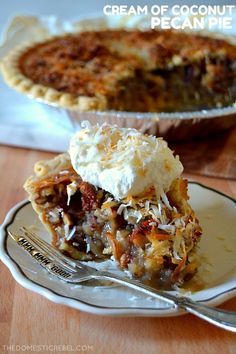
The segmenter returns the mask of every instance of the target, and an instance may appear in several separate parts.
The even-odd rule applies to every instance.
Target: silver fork
[[[8,230],[9,235],[43,267],[49,272],[61,279],[67,282],[77,284],[91,279],[108,280],[136,290],[145,294],[166,302],[172,305],[176,309],[180,308],[205,320],[217,326],[229,331],[236,332],[236,312],[232,311],[228,311],[216,308],[209,307],[199,302],[195,302],[187,297],[174,295],[169,292],[158,290],[140,282],[135,279],[131,279],[103,271],[99,271],[82,263],[79,261],[75,261],[65,256],[52,246],[43,240],[34,233],[23,227],[20,229],[23,234],[23,236],[18,235]]]

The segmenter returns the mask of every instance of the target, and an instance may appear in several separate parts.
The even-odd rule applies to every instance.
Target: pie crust
[[[199,100],[199,94],[203,100],[202,108],[207,108],[231,105],[235,101],[236,71],[235,67],[236,59],[236,46],[223,39],[213,38],[176,31],[144,31],[134,30],[130,31],[117,30],[90,31],[47,38],[40,42],[30,43],[13,50],[2,60],[1,65],[2,74],[9,86],[33,98],[57,106],[82,111],[132,111],[147,112],[170,111],[182,111],[179,105],[180,97],[187,95],[187,111]],[[169,87],[168,81],[172,82]]]

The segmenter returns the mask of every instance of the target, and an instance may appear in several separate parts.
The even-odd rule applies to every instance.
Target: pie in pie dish
[[[36,162],[34,175],[28,178],[25,187],[33,207],[52,236],[52,244],[65,254],[75,259],[83,260],[106,259],[111,257],[123,270],[127,270],[133,276],[148,281],[154,281],[157,285],[168,284],[182,284],[197,272],[196,249],[202,232],[197,217],[188,202],[187,181],[181,177],[183,167],[177,155],[176,158],[163,139],[145,135],[134,129],[119,128],[108,124],[92,126],[85,122],[83,128],[72,137],[69,152],[56,156],[53,160]]]
[[[226,40],[213,38],[171,30],[140,31],[136,30],[108,30],[90,31],[50,38],[39,43],[32,43],[12,51],[2,61],[1,69],[6,82],[17,90],[48,103],[74,110],[85,111],[93,110],[98,111],[164,112],[172,112],[191,111],[232,105],[236,99],[236,46]]]

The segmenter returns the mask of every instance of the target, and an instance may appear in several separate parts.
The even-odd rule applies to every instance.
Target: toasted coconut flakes
[[[156,217],[160,219],[161,217],[161,213],[158,208],[157,206],[153,205],[152,204],[151,208],[154,213]]]
[[[184,218],[176,218],[178,219],[174,219],[173,222],[175,225],[175,226],[180,228],[181,227],[185,227],[185,223],[183,219]]]
[[[176,213],[178,213],[178,211],[174,205],[173,207],[173,211]]]
[[[167,224],[169,225],[161,224],[159,224],[158,227],[158,229],[160,229],[165,231],[173,235],[175,234],[175,230],[176,230],[175,226],[171,225]]]
[[[68,199],[67,200],[67,205],[71,204],[70,203],[70,200],[72,196],[76,193],[77,189],[77,183],[74,181],[68,185],[67,186],[66,188],[67,192]]]
[[[158,224],[155,222],[150,222],[149,225],[152,226],[156,226]]]
[[[62,209],[57,208],[53,210],[49,210],[47,214],[48,214],[48,219],[51,223],[55,223],[59,222],[61,214]]]
[[[136,218],[136,222],[139,222],[142,218],[143,215],[142,214],[140,211],[132,209],[129,209],[128,211],[127,207],[125,210],[124,208],[124,219],[127,220],[127,221],[132,223],[134,217],[135,220]]]
[[[89,253],[91,249],[90,244],[91,243],[87,243],[86,246],[86,253]]]
[[[149,211],[150,205],[150,201],[148,200],[146,200],[144,204],[144,207],[146,211]]]
[[[63,170],[58,173],[61,175],[65,175],[69,173],[69,171],[67,170]]]
[[[163,202],[169,210],[173,210],[173,209],[169,203],[169,201],[165,193],[164,192],[163,190],[161,193],[161,198]]]
[[[149,213],[156,222],[158,222],[159,221],[156,215],[151,211],[149,211]]]
[[[72,239],[73,238],[76,231],[76,226],[72,226],[74,227],[69,231],[69,225],[65,224],[64,228],[65,230],[65,239],[68,241]]]
[[[117,214],[121,215],[124,209],[130,206],[131,206],[131,201],[126,204],[121,204],[118,209],[117,212]]]

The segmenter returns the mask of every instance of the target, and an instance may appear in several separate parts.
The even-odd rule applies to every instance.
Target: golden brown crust
[[[158,95],[158,90],[163,90],[163,81],[145,76],[155,70],[169,69],[176,66],[185,66],[189,63],[200,62],[204,58],[210,57],[219,60],[226,58],[232,61],[236,61],[236,47],[224,40],[206,37],[175,31],[145,31],[105,30],[101,31],[82,32],[78,34],[55,37],[39,43],[34,43],[12,51],[2,62],[1,67],[3,75],[8,84],[17,90],[40,100],[63,107],[84,111],[93,110],[110,110],[109,101],[115,108],[120,105],[116,103],[117,92],[121,92],[125,81],[137,76],[146,79],[149,85],[155,85],[155,95]],[[211,85],[212,68],[208,68],[211,76],[202,83]],[[152,106],[152,102],[146,98],[144,104],[149,112],[148,106]],[[137,86],[137,90],[143,90],[143,96],[146,88]],[[222,64],[217,70],[224,70]],[[124,99],[120,95],[119,100]]]
[[[67,94],[41,84],[37,84],[32,80],[23,75],[18,66],[18,60],[23,51],[28,49],[30,45],[25,45],[25,46],[15,49],[9,52],[7,56],[1,61],[0,66],[1,71],[4,79],[9,86],[13,88],[19,92],[36,99],[51,104],[65,108],[69,108],[72,110],[76,110],[78,109],[82,111],[97,110],[104,110],[105,106],[95,97],[88,97],[84,96],[74,97],[74,95]]]
[[[34,167],[34,175],[32,175],[26,180],[24,184],[24,188],[27,192],[31,203],[33,208],[38,215],[41,221],[46,228],[53,236],[53,244],[56,240],[56,236],[54,230],[50,226],[50,225],[45,218],[44,208],[41,204],[36,201],[40,198],[39,189],[44,187],[45,188],[52,188],[53,184],[55,183],[54,178],[60,171],[67,171],[71,169],[71,165],[69,155],[66,153],[63,154],[61,154],[50,160],[45,160],[37,162]],[[61,174],[62,178],[67,178],[67,174]]]

